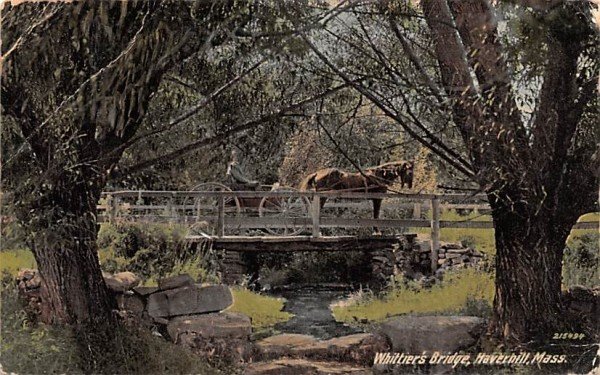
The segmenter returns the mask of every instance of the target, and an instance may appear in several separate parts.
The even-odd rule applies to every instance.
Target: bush
[[[99,256],[103,270],[108,272],[131,271],[144,279],[146,284],[155,283],[157,279],[181,273],[187,273],[199,282],[216,280],[216,276],[208,272],[207,269],[215,271],[216,266],[211,263],[212,255],[211,249],[205,244],[198,244],[198,250],[192,249],[185,239],[188,230],[182,226],[171,224],[149,223],[120,223],[116,224],[103,224],[98,235]]]
[[[593,287],[598,286],[598,282],[600,275],[599,267],[600,261],[600,255],[598,251],[600,236],[598,233],[586,233],[581,235],[575,236],[568,241],[564,254],[563,263],[563,286],[568,287],[575,285],[580,285],[588,287]]]

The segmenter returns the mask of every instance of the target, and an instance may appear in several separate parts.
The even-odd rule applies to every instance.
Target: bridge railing
[[[437,249],[440,248],[440,228],[458,228],[489,229],[493,228],[493,221],[471,220],[455,221],[441,220],[441,209],[465,209],[476,210],[482,213],[489,211],[485,195],[459,194],[423,194],[335,192],[261,191],[115,191],[102,193],[102,203],[98,206],[101,220],[113,221],[120,217],[138,220],[192,223],[202,221],[212,223],[216,228],[216,237],[223,237],[228,230],[255,228],[269,228],[300,227],[309,229],[313,237],[319,237],[322,228],[367,228],[371,227],[404,229],[409,228],[428,228],[430,232],[433,267],[437,266]],[[296,204],[306,204],[306,215],[302,217],[260,217],[238,212],[229,205],[232,200],[259,199],[267,198],[303,198]],[[408,219],[381,218],[377,219],[360,217],[350,218],[325,216],[321,211],[319,202],[321,198],[328,198],[325,208],[370,208],[370,199],[382,199],[384,203],[381,208],[397,208],[412,209],[412,218]],[[598,222],[582,222],[575,224],[577,229],[598,228]],[[202,216],[198,213],[202,207],[211,209],[209,215]],[[427,219],[423,214],[426,210],[432,212]]]

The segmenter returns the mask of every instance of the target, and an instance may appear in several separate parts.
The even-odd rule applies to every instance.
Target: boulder
[[[41,287],[42,279],[39,273],[36,269],[20,269],[16,278],[17,283],[20,289],[28,291],[40,288]]]
[[[145,306],[144,302],[142,298],[130,292],[128,294],[126,293],[117,295],[117,304],[120,310],[126,310],[131,312],[137,315],[141,315],[144,310]]]
[[[333,358],[343,361],[365,364],[372,363],[375,353],[389,350],[390,346],[386,338],[382,335],[369,333],[362,333],[339,337],[326,340],[319,340],[312,336],[297,334],[282,334],[269,337],[259,341],[255,344],[261,350],[263,358],[268,359],[272,359],[284,356],[293,357],[304,357],[316,359],[323,359],[327,360]]]
[[[140,278],[131,272],[122,272],[112,275],[108,273],[104,272],[102,274],[105,282],[108,288],[117,293],[122,293],[135,287],[139,284]]]
[[[158,280],[158,288],[163,291],[185,286],[190,286],[194,284],[192,277],[187,274],[183,274],[179,275]]]
[[[223,312],[200,315],[175,317],[167,324],[167,331],[170,337],[173,342],[184,339],[183,335],[188,336],[192,335],[198,337],[209,338],[214,337],[218,338],[239,339],[247,339],[252,332],[251,319],[244,314],[232,312]]]
[[[479,317],[467,316],[401,316],[388,319],[380,325],[380,331],[390,339],[393,352],[417,353],[437,351],[444,352],[454,352],[468,348],[474,345],[483,332],[485,325],[485,321]]]
[[[133,273],[131,272],[120,272],[113,275],[114,279],[115,279],[121,283],[129,290],[139,285],[141,279]]]
[[[218,312],[232,305],[233,301],[232,295],[230,289],[224,285],[213,285],[203,286],[194,284],[192,285],[155,293],[151,294],[148,298],[147,308],[148,314],[152,317],[169,317],[207,313]]]
[[[251,322],[249,317],[239,313],[224,312],[210,314],[190,316],[183,316],[174,318],[166,325],[166,333],[172,341],[179,345],[189,348],[199,357],[210,363],[217,363],[223,365],[222,363],[237,364],[251,361],[258,356],[257,348],[249,339],[251,332]]]
[[[264,362],[259,362],[248,365],[244,370],[244,375],[314,375],[345,374],[362,375],[373,374],[370,369],[337,362],[311,361],[304,359],[289,359],[288,358]]]

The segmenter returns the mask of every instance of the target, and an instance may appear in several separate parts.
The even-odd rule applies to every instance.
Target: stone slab
[[[401,316],[388,319],[380,325],[380,332],[390,339],[393,351],[411,353],[420,353],[424,351],[456,352],[474,345],[483,332],[485,325],[485,321],[479,317],[467,316]]]
[[[214,313],[199,315],[174,317],[167,326],[167,331],[172,341],[177,342],[180,335],[191,335],[207,338],[247,339],[252,332],[251,319],[247,316],[243,314],[234,312],[222,312],[220,313]]]
[[[179,275],[158,280],[158,288],[163,291],[185,286],[190,286],[194,284],[192,277],[187,274],[183,274]]]
[[[217,285],[203,286],[193,285],[155,293],[150,295],[148,299],[147,308],[148,314],[152,317],[169,317],[217,312],[221,311],[232,305],[233,299],[230,289],[224,285]]]

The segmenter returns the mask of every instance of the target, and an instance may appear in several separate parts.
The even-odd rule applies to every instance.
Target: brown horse
[[[412,189],[414,163],[411,161],[396,161],[365,169],[363,173],[353,173],[347,172],[334,168],[323,169],[309,175],[302,180],[299,186],[299,190],[304,191],[310,190],[321,191],[342,190],[350,192],[365,192],[386,193],[390,185],[400,178],[402,189],[406,183],[407,187]],[[381,198],[372,198],[373,206],[373,218],[378,219],[381,206]],[[326,202],[326,198],[320,198],[320,207],[322,208]]]

